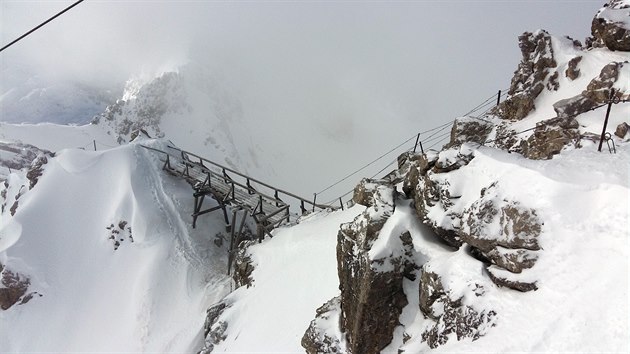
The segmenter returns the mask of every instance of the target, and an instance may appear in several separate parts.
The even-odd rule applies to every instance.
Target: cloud
[[[286,135],[286,145],[307,147],[301,151],[314,151],[324,137],[330,145],[328,151],[345,148],[357,166],[416,132],[433,127],[464,113],[498,90],[506,88],[520,57],[516,37],[523,32],[544,28],[557,35],[570,35],[581,40],[589,34],[591,19],[601,4],[597,1],[420,1],[411,2],[221,1],[97,1],[88,0],[0,55],[4,90],[10,88],[6,78],[22,79],[32,74],[106,87],[123,81],[132,76],[150,75],[190,62],[202,66],[237,93],[246,114],[259,120],[264,131],[264,125],[279,126],[296,134]],[[34,2],[2,1],[0,39],[6,43],[72,2],[44,1]],[[331,156],[314,157],[314,164],[324,166]]]

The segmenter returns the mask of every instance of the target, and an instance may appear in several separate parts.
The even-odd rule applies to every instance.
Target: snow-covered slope
[[[202,330],[206,308],[226,294],[229,284],[224,276],[226,268],[226,251],[214,244],[215,235],[223,229],[222,221],[213,215],[203,219],[195,230],[191,229],[189,218],[192,208],[189,185],[162,173],[149,152],[134,143],[126,146],[102,152],[93,152],[74,149],[61,151],[44,166],[44,173],[35,186],[21,197],[14,217],[4,212],[0,220],[0,263],[4,269],[2,287],[27,285],[17,304],[0,313],[0,352],[189,352],[199,348],[203,337]],[[9,282],[17,276],[20,282]],[[20,178],[15,172],[10,179]]]
[[[538,291],[525,293],[498,287],[486,275],[481,262],[470,256],[467,247],[455,251],[443,245],[420,221],[407,201],[398,202],[395,212],[385,224],[371,252],[387,254],[395,249],[393,242],[404,231],[410,231],[418,264],[430,264],[431,269],[443,275],[443,283],[450,292],[464,295],[464,303],[480,311],[495,311],[494,323],[479,339],[458,341],[454,338],[435,350],[439,352],[624,352],[628,350],[630,328],[628,322],[628,231],[630,227],[629,145],[623,144],[615,155],[597,153],[593,147],[572,151],[551,161],[530,161],[520,156],[488,148],[476,150],[474,159],[450,178],[450,183],[463,193],[457,202],[464,208],[476,200],[480,189],[493,183],[500,185],[503,193],[496,197],[518,200],[536,209],[539,217],[545,221],[540,239],[542,254],[535,267],[515,278],[537,280]],[[344,212],[338,212],[286,229],[277,230],[274,238],[249,248],[255,267],[252,287],[238,289],[224,300],[229,306],[217,320],[227,322],[226,339],[215,345],[215,352],[302,352],[300,341],[317,307],[338,294],[335,250],[339,222],[349,221],[364,209],[357,206]],[[396,352],[400,349],[407,353],[427,352],[430,348],[420,335],[433,325],[418,309],[418,291],[420,275],[414,280],[404,280],[404,291],[409,301],[403,311],[391,345],[383,353]],[[328,331],[339,332],[334,321]],[[477,283],[479,289],[468,286]]]

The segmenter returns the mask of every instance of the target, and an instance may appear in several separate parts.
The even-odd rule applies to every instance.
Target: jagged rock
[[[339,296],[328,301],[316,310],[316,318],[312,320],[301,341],[301,344],[308,354],[331,353],[344,353],[345,339],[341,337],[330,336],[341,332],[326,330],[330,328],[338,328],[339,323],[339,319],[341,315],[341,304]]]
[[[489,276],[494,283],[499,286],[504,287],[510,288],[515,290],[523,292],[534,291],[538,289],[536,281],[532,282],[521,281],[515,280],[511,280],[506,277],[501,276],[494,273],[499,273],[497,268],[493,266],[486,267],[486,269]]]
[[[39,179],[43,173],[43,166],[48,163],[48,158],[42,154],[36,158],[32,163],[30,168],[26,175],[27,178],[30,182],[29,189],[32,189],[37,183]]]
[[[565,72],[565,76],[571,80],[573,80],[577,79],[580,75],[580,69],[578,69],[578,66],[581,61],[583,57],[582,56],[578,56],[573,58],[568,62],[568,67]]]
[[[479,338],[486,333],[488,328],[493,327],[496,315],[496,311],[477,311],[471,307],[462,304],[462,298],[453,300],[449,291],[445,291],[440,276],[428,269],[427,264],[425,264],[422,269],[419,293],[420,305],[420,309],[424,315],[433,320],[436,323],[422,333],[422,339],[433,349],[446,343],[451,335],[455,334],[458,340],[471,337],[473,341]],[[476,296],[483,296],[480,291]]]
[[[546,86],[549,91],[556,91],[559,89],[560,85],[558,80],[559,76],[559,75],[558,71],[555,71],[549,78]]]
[[[490,262],[495,266],[513,273],[520,273],[524,270],[533,267],[538,258],[539,245],[538,238],[542,229],[542,223],[534,210],[521,206],[518,202],[501,199],[497,186],[494,184],[482,191],[481,198],[472,204],[464,213],[463,220],[467,220],[460,231],[462,240],[473,247],[482,257]],[[511,286],[506,282],[501,282],[501,286]],[[514,282],[515,286],[523,287]]]
[[[370,207],[375,206],[375,202],[381,201],[390,201],[389,204],[393,205],[391,201],[393,197],[393,191],[390,186],[387,185],[385,181],[364,178],[357,185],[354,190],[353,199],[354,203]],[[380,193],[391,194],[389,195],[383,195]]]
[[[397,239],[401,250],[396,254],[396,247],[389,247],[384,250],[373,250],[372,246],[379,237],[398,237],[389,235],[380,235],[381,228],[394,211],[395,189],[390,185],[370,183],[362,183],[364,190],[359,194],[366,197],[357,198],[370,206],[352,222],[342,225],[338,234],[337,252],[338,272],[340,283],[342,313],[340,323],[341,330],[346,333],[347,349],[350,353],[378,353],[392,341],[394,328],[399,324],[398,319],[407,300],[402,288],[402,282],[408,265],[405,260],[403,234]]]
[[[611,0],[600,9],[593,19],[591,27],[591,32],[595,42],[598,42],[604,45],[609,49],[613,51],[630,51],[630,22],[630,7],[626,1],[622,0]]]
[[[236,252],[234,260],[233,275],[232,277],[234,281],[237,288],[244,285],[249,288],[253,284],[253,279],[251,275],[255,268],[250,255],[247,251],[248,246],[255,243],[255,241],[250,240],[244,241],[239,244]]]
[[[186,93],[181,73],[167,72],[149,83],[141,85],[136,82],[128,82],[126,97],[107,107],[105,111],[92,119],[92,124],[104,125],[108,127],[113,135],[117,137],[117,142],[121,144],[132,140],[132,132],[140,131],[150,132],[151,136],[163,137],[164,135],[160,128],[160,123],[163,117],[168,114],[185,112],[189,108],[186,98]]]
[[[462,244],[461,239],[457,231],[451,225],[447,228],[445,223],[438,223],[441,221],[428,218],[429,209],[438,206],[446,210],[451,204],[451,197],[449,191],[449,186],[447,181],[439,182],[431,179],[431,175],[429,174],[422,177],[416,188],[414,199],[414,203],[416,211],[423,223],[431,228],[437,236],[441,239],[448,245],[455,248],[459,248]],[[445,213],[447,218],[458,219],[460,215],[449,213]]]
[[[521,140],[521,153],[527,158],[535,160],[551,159],[555,155],[559,153],[568,145],[579,143],[580,135],[577,129],[573,128],[572,129],[564,128],[558,125],[548,124],[539,124],[532,135],[525,140]]]
[[[214,346],[227,338],[225,333],[229,325],[226,322],[218,320],[220,316],[229,306],[225,302],[220,302],[207,310],[207,314],[204,326],[204,336],[205,340],[203,348],[200,350],[199,354],[209,354],[214,350]]]
[[[14,272],[8,269],[4,265],[0,264],[0,283],[2,284],[2,288],[0,288],[0,309],[7,310],[22,299],[22,303],[27,303],[30,299],[23,298],[27,291],[30,284],[30,280],[22,274]]]
[[[483,144],[492,130],[494,126],[493,122],[467,117],[456,118],[451,130],[450,141],[446,147],[453,147],[460,146],[464,143],[469,142]]]
[[[623,139],[625,138],[628,133],[629,129],[630,131],[630,126],[628,123],[624,122],[622,122],[622,123],[618,125],[615,131],[615,135]]]
[[[521,120],[531,112],[535,107],[534,101],[543,90],[549,81],[547,77],[557,66],[552,47],[552,38],[547,32],[542,30],[534,33],[526,32],[519,37],[519,45],[522,55],[522,59],[512,79],[508,98],[499,105],[492,113],[503,119],[512,120]],[[552,82],[550,86],[552,89],[557,86]]]
[[[404,153],[398,157],[399,167],[399,172],[402,177],[403,175],[403,191],[408,198],[412,197],[421,176],[425,176],[428,171],[434,166],[438,158],[438,153],[432,149],[423,154]]]
[[[474,150],[467,145],[460,146],[455,146],[455,147],[443,150],[439,153],[438,158],[432,170],[433,172],[438,173],[445,173],[453,171],[458,169],[468,164],[474,157]]]
[[[602,68],[600,74],[589,83],[586,89],[579,95],[556,102],[553,106],[556,112],[558,117],[573,117],[577,115],[591,110],[599,106],[608,102],[611,98],[611,90],[613,86],[619,79],[621,69],[629,63],[612,62]],[[616,90],[612,98],[622,98],[629,93],[617,91]]]

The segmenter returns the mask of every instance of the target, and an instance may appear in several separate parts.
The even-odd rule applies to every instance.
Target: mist
[[[0,93],[4,94],[19,82],[34,76],[52,81],[75,82],[105,89],[118,87],[130,77],[151,77],[187,64],[199,65],[216,77],[240,100],[250,128],[266,144],[268,152],[291,163],[302,159],[302,174],[317,174],[308,185],[308,190],[317,190],[316,182],[322,187],[367,162],[416,133],[454,119],[501,89],[506,89],[520,58],[517,36],[524,32],[543,28],[555,35],[566,35],[582,40],[590,34],[590,22],[602,1],[477,1],[341,2],[95,1],[88,0],[0,54],[1,76]],[[65,7],[73,1],[3,1],[0,5],[0,41],[7,43]],[[290,174],[289,166],[279,166],[278,175]],[[304,178],[297,175],[292,184],[298,189]],[[335,174],[317,172],[334,170]]]

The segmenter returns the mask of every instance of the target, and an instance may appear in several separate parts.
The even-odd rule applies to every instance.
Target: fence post
[[[342,210],[344,210],[344,207],[341,196],[339,199],[339,200],[341,207]]]
[[[418,133],[414,147],[413,152],[416,153],[416,149],[420,138],[420,133]]]
[[[313,212],[315,211],[315,207],[317,195],[317,193],[314,193],[313,206],[312,210]]]
[[[497,101],[496,105],[498,106],[500,103],[501,92],[503,91],[499,90],[498,93],[497,97]]]
[[[598,152],[601,152],[604,139],[605,139],[605,135],[608,122],[611,109],[613,102],[614,93],[615,93],[614,89],[610,89],[610,96],[606,114],[604,123],[600,139],[598,150]]]
[[[94,151],[97,151],[96,144],[95,140],[93,140]]]

